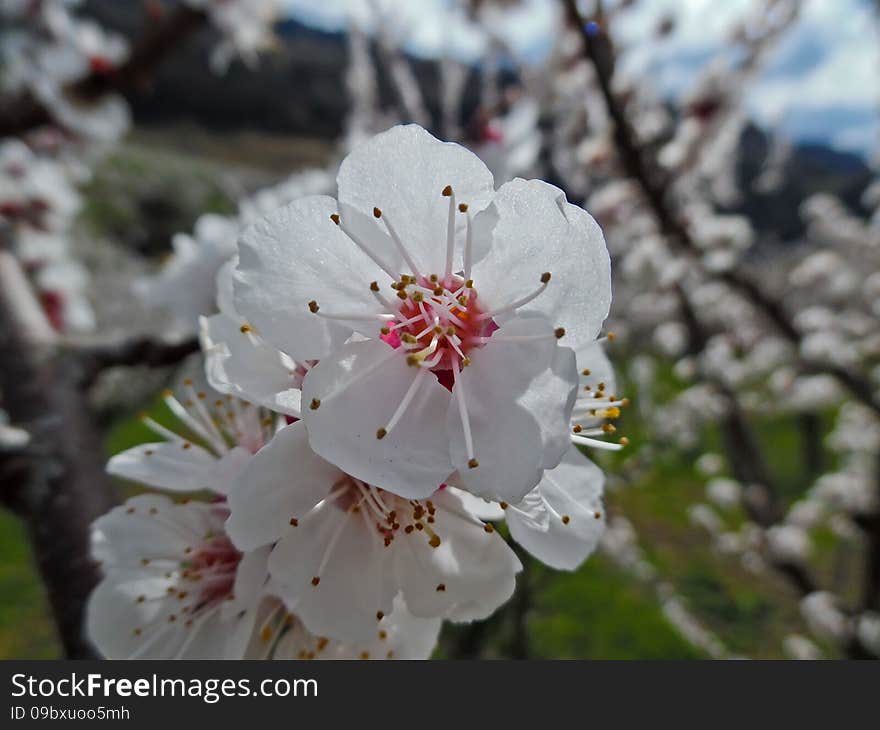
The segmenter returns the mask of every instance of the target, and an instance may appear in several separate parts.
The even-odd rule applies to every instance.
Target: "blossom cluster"
[[[590,215],[545,181],[516,179],[496,189],[490,172],[475,154],[412,125],[393,127],[355,148],[341,164],[336,181],[338,198],[308,193],[270,211],[283,191],[246,206],[240,219],[201,219],[194,238],[179,244],[169,272],[139,286],[159,299],[167,292],[182,321],[199,311],[205,378],[190,378],[163,399],[180,423],[180,434],[145,415],[142,421],[163,439],[118,453],[108,464],[110,473],[157,489],[211,498],[175,502],[164,496],[138,495],[96,522],[94,550],[106,576],[89,603],[89,634],[106,657],[294,657],[427,658],[443,622],[484,620],[510,598],[522,563],[495,526],[502,519],[511,538],[549,566],[572,571],[596,548],[604,526],[603,474],[577,447],[622,448],[607,438],[625,401],[614,394],[614,377],[598,337],[610,307],[610,263],[602,232]],[[204,298],[206,279],[216,279],[216,311]]]

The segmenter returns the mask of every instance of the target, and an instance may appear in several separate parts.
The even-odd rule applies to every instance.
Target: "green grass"
[[[60,652],[45,595],[35,569],[24,531],[17,518],[5,511],[0,511],[0,659],[17,658],[44,659],[57,658]]]

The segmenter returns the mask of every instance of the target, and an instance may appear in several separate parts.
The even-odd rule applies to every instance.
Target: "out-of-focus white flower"
[[[560,190],[539,181],[514,180],[495,193],[491,174],[477,157],[457,145],[440,143],[416,125],[393,128],[356,149],[343,162],[338,175],[339,201],[322,197],[303,198],[248,229],[241,239],[234,305],[260,337],[298,362],[319,360],[303,380],[303,416],[313,449],[351,475],[407,497],[424,498],[449,480],[473,492],[516,503],[537,484],[543,471],[556,465],[569,446],[568,422],[576,387],[574,353],[556,342],[562,334],[573,349],[595,340],[610,304],[609,260],[600,229],[587,213],[566,202]]]
[[[803,598],[800,605],[801,612],[811,631],[818,637],[837,642],[841,642],[849,636],[851,632],[850,620],[845,616],[839,608],[835,596],[828,592],[816,591]]]
[[[484,139],[474,147],[474,151],[486,164],[492,172],[496,183],[505,182],[519,176],[528,175],[533,172],[541,149],[542,136],[537,127],[539,115],[539,106],[534,99],[524,96],[516,101],[505,114],[488,121],[483,132]]]
[[[878,657],[880,657],[880,613],[873,611],[867,611],[858,617],[857,630],[857,634],[861,643],[868,648]]]
[[[709,481],[706,486],[706,495],[709,500],[723,509],[731,509],[739,505],[742,499],[742,486],[736,481],[730,478],[718,477]]]
[[[724,459],[720,454],[713,452],[707,452],[699,457],[695,464],[696,469],[705,476],[714,476],[720,473],[724,467]]]
[[[712,535],[716,535],[721,531],[723,524],[717,513],[709,505],[703,504],[693,504],[688,509],[688,514],[690,521],[694,524],[703,528]]]
[[[28,432],[23,429],[11,425],[9,419],[8,414],[2,409],[0,409],[0,453],[7,451],[16,451],[25,447],[30,441],[30,436]]]
[[[808,638],[802,635],[796,634],[790,634],[785,637],[783,641],[783,651],[790,659],[797,660],[820,660],[823,656],[820,648]]]
[[[214,214],[205,214],[197,220],[192,236],[181,233],[175,235],[172,240],[173,253],[158,274],[138,280],[135,284],[135,291],[145,305],[166,311],[172,318],[173,334],[180,336],[188,335],[197,331],[200,316],[211,314],[215,309],[217,274],[221,267],[234,256],[240,227],[237,220]]]
[[[792,524],[783,524],[770,527],[766,532],[768,548],[772,557],[779,562],[800,564],[805,562],[811,550],[811,543],[808,533],[800,527]]]
[[[189,6],[206,12],[214,25],[221,32],[223,39],[215,48],[211,57],[212,67],[219,72],[224,72],[235,57],[239,57],[248,65],[252,67],[258,63],[258,53],[271,45],[274,37],[273,26],[278,18],[283,7],[282,0],[185,0]]]

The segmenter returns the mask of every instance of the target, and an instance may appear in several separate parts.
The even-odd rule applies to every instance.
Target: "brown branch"
[[[70,353],[77,358],[83,385],[89,385],[100,372],[111,367],[131,366],[166,367],[178,364],[189,355],[199,350],[198,338],[192,338],[177,342],[168,343],[145,337],[115,343],[73,347],[69,348]]]
[[[24,451],[5,460],[0,475],[0,500],[24,521],[66,656],[70,658],[94,657],[94,652],[83,632],[85,604],[89,594],[100,578],[98,567],[90,559],[90,526],[93,520],[108,510],[115,502],[112,485],[104,470],[104,453],[101,435],[94,426],[84,394],[78,386],[80,365],[77,360],[52,345],[33,343],[14,317],[15,303],[0,286],[0,389],[4,397],[3,404],[12,421],[29,432],[32,439]]]
[[[91,101],[108,92],[128,92],[141,89],[167,55],[203,26],[207,18],[204,12],[185,6],[179,6],[160,22],[149,26],[143,36],[133,48],[127,61],[118,68],[108,73],[95,72],[71,86],[68,91],[72,96]],[[4,99],[0,105],[0,137],[20,135],[52,121],[52,113],[28,92],[13,99]]]

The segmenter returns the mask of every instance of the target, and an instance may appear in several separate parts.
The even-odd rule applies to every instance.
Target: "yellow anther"
[[[252,328],[249,324],[245,323],[240,326],[240,332],[243,334],[247,334],[252,332]]]

